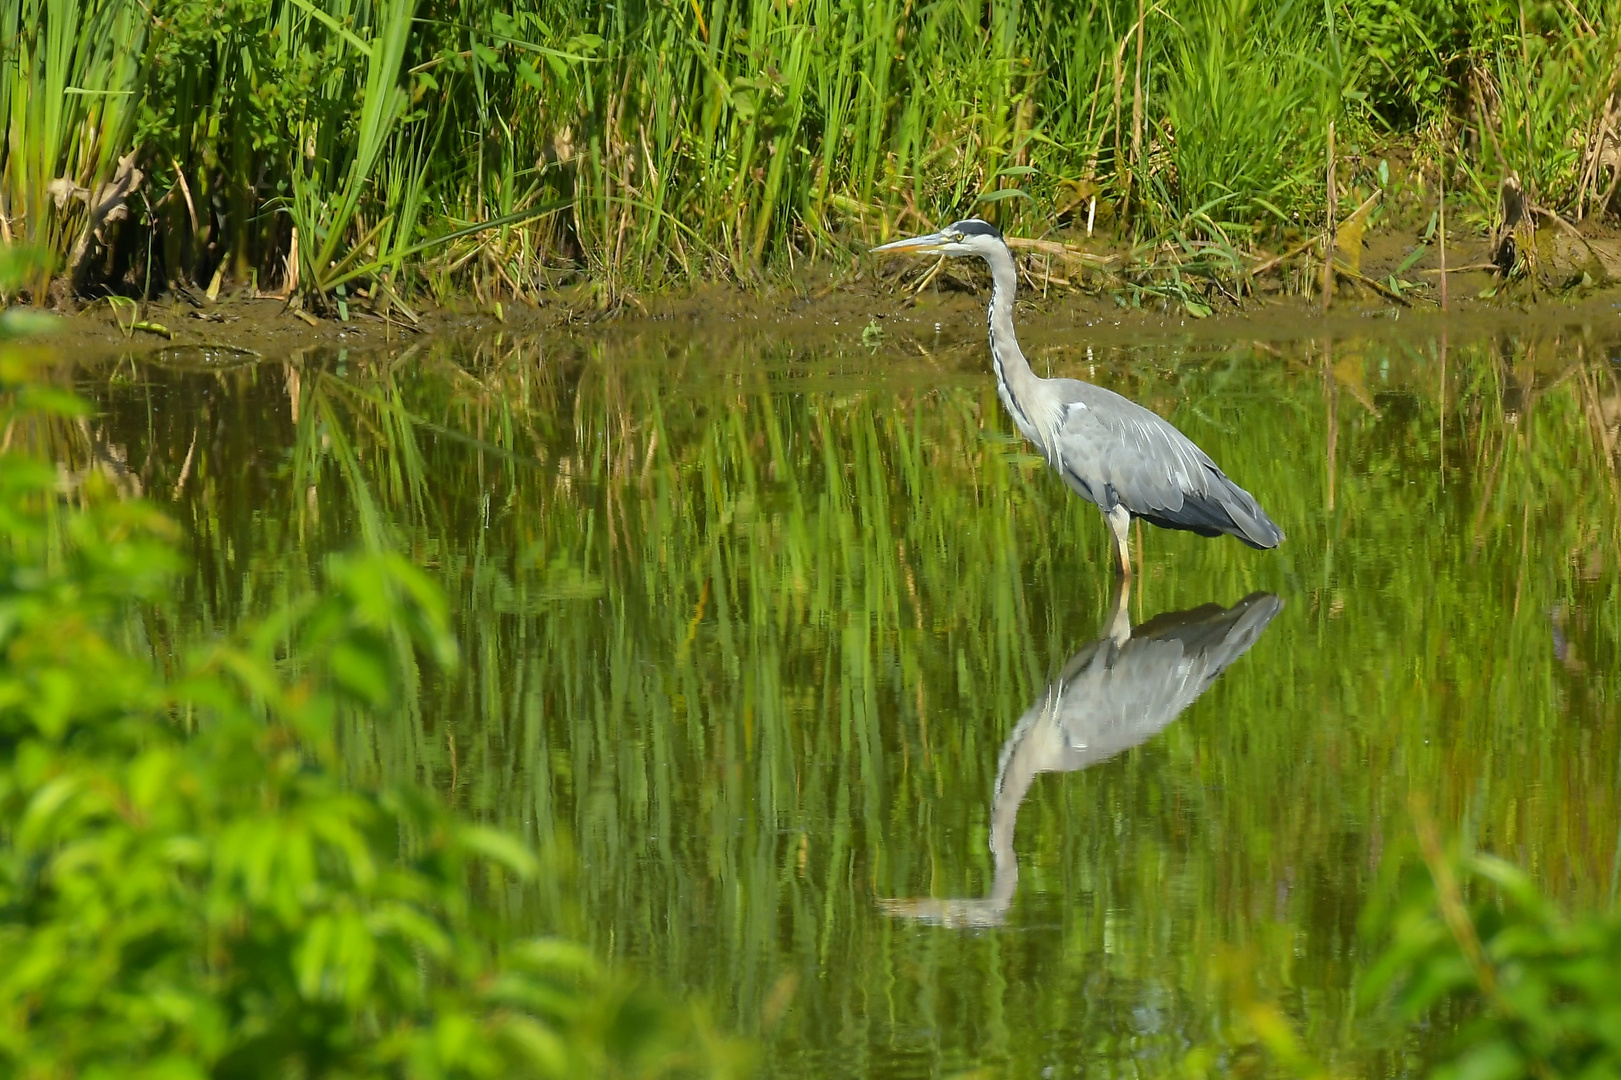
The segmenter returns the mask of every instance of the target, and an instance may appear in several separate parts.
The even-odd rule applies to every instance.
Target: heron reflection
[[[950,926],[977,927],[1000,925],[1014,897],[1018,875],[1014,838],[1017,811],[1038,773],[1073,772],[1095,765],[1154,737],[1198,698],[1222,672],[1249,649],[1284,605],[1274,594],[1255,593],[1226,609],[1212,602],[1196,609],[1162,614],[1134,628],[1127,616],[1125,587],[1116,589],[1114,610],[1101,636],[1073,654],[1057,677],[1023,715],[1002,747],[992,803],[989,842],[995,871],[988,895],[971,899],[888,899],[879,901],[886,913]]]

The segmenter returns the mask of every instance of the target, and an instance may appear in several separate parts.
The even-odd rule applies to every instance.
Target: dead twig
[[[1120,259],[1119,255],[1101,256],[1054,241],[1009,237],[1004,240],[1011,249],[1029,251],[1055,256],[1102,269],[1113,269]]]
[[[1445,197],[1445,160],[1443,151],[1442,161],[1438,169],[1439,183],[1438,212],[1438,234],[1437,238],[1440,274],[1440,298],[1442,312],[1448,311],[1448,303],[1446,264]]]
[[[1416,272],[1425,275],[1446,275],[1485,270],[1497,270],[1501,268],[1493,262],[1471,264],[1459,267],[1445,267],[1424,269]]]
[[[1411,306],[1409,301],[1398,292],[1375,279],[1366,276],[1350,267],[1344,263],[1336,260],[1334,264],[1334,272],[1341,276],[1347,277],[1355,282],[1371,289],[1378,293],[1398,302],[1405,306]]]
[[[1319,241],[1320,237],[1311,237],[1285,252],[1264,261],[1251,268],[1249,272],[1251,276],[1259,275],[1275,268],[1290,259],[1306,251]]]
[[[1334,120],[1329,120],[1327,136],[1326,200],[1327,228],[1324,237],[1324,263],[1322,287],[1322,308],[1325,313],[1331,308],[1334,283],[1334,251],[1338,246],[1338,237],[1336,228],[1337,196],[1336,188],[1335,133]]]

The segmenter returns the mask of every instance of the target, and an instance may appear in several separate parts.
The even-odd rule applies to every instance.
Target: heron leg
[[[1130,577],[1117,577],[1113,593],[1113,609],[1105,628],[1105,635],[1117,648],[1122,647],[1131,639],[1131,624],[1129,616],[1129,600],[1131,589]]]
[[[1119,574],[1125,578],[1130,578],[1133,574],[1132,560],[1128,544],[1128,539],[1131,516],[1124,506],[1117,504],[1114,508],[1105,512],[1105,517],[1115,542]]]

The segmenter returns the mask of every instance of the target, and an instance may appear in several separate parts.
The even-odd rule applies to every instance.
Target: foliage
[[[1520,4],[1517,0],[1343,0],[1340,10],[1358,80],[1377,123],[1390,131],[1452,129],[1439,148],[1448,158],[1456,157],[1484,209],[1495,211],[1496,186],[1506,175],[1517,174],[1537,201],[1577,217],[1610,209],[1604,191],[1612,193],[1616,170],[1600,164],[1618,145],[1611,118],[1621,104],[1612,61],[1621,42],[1621,23],[1613,1]]]
[[[172,629],[153,607],[175,584],[177,527],[149,504],[121,499],[104,470],[68,477],[18,446],[39,445],[85,406],[35,381],[19,352],[5,353],[7,453],[0,457],[0,948],[0,1067],[9,1076],[468,1077],[705,1074],[722,1072],[727,1053],[687,1014],[606,975],[581,946],[552,936],[517,941],[476,911],[471,895],[534,883],[542,868],[532,850],[506,833],[456,818],[417,785],[349,783],[337,738],[343,725],[386,723],[417,677],[419,657],[446,671],[457,662],[443,595],[400,555],[329,557],[321,591],[302,596],[240,632],[176,656]]]
[[[1409,1021],[1436,1019],[1457,1030],[1448,1051],[1431,1074],[1437,1080],[1546,1080],[1621,1076],[1621,908],[1569,917],[1540,892],[1527,872],[1495,856],[1462,849],[1443,854],[1431,825],[1421,821],[1425,863],[1408,863],[1400,881],[1389,882],[1394,897],[1373,902],[1364,920],[1367,931],[1388,941],[1384,955],[1368,970],[1361,991],[1369,1002],[1391,994]]]
[[[1446,118],[1455,110],[1473,23],[1468,5],[1445,0],[1348,0],[1340,7],[1340,27],[1358,67],[1375,121],[1394,131]]]
[[[5,0],[0,11],[0,111],[6,122],[0,184],[8,230],[49,250],[79,289],[155,294],[173,282],[230,281],[304,293],[315,303],[357,295],[390,309],[409,286],[527,297],[582,274],[613,288],[792,269],[799,257],[842,256],[894,231],[978,212],[1029,234],[1095,219],[1137,240],[1197,236],[1233,244],[1322,220],[1325,129],[1336,120],[1354,183],[1369,141],[1403,136],[1426,159],[1457,160],[1472,182],[1452,186],[1489,211],[1500,178],[1516,171],[1545,205],[1570,212],[1604,211],[1613,175],[1612,60],[1620,31],[1611,0],[1516,4],[1503,0],[1341,0],[1326,4],[1248,0],[1008,4],[969,0],[662,2],[411,0]],[[143,172],[112,219],[93,221],[92,204],[129,160]],[[37,275],[29,292],[42,299],[48,275]]]
[[[49,258],[37,247],[21,244],[13,244],[0,248],[0,304],[6,299],[5,294],[25,280],[35,279],[49,267]],[[50,332],[57,328],[58,317],[19,306],[6,306],[0,313],[0,342]]]
[[[131,150],[137,90],[144,75],[140,59],[149,19],[138,6],[123,0],[8,0],[0,5],[0,113],[6,124],[4,155],[0,170],[0,217],[5,245],[21,241],[63,260],[102,222],[90,220],[92,197],[114,174],[120,158]],[[27,281],[37,296],[44,291],[50,276],[42,270]]]
[[[1340,85],[1330,49],[1314,60],[1296,50],[1299,18],[1288,9],[1259,11],[1247,0],[1229,0],[1205,5],[1187,32],[1176,40],[1167,81],[1165,114],[1174,169],[1174,189],[1160,185],[1160,203],[1189,215],[1189,232],[1197,225],[1216,235],[1215,222],[1285,224],[1316,196],[1315,163],[1323,159],[1325,117],[1335,115],[1326,105]]]

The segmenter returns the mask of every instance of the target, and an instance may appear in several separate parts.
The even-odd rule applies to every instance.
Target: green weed
[[[1374,141],[1405,140],[1432,177],[1437,154],[1474,180],[1455,187],[1489,220],[1499,181],[1516,173],[1539,206],[1573,217],[1608,212],[1616,184],[1616,21],[1610,0],[1516,7],[1503,1],[1351,0],[1265,4],[1250,0],[1111,0],[1089,5],[744,0],[734,3],[470,3],[445,11],[405,1],[226,0],[214,6],[183,0],[13,0],[0,7],[0,109],[7,126],[0,180],[7,230],[51,250],[74,288],[157,294],[171,283],[257,280],[326,305],[339,282],[394,304],[410,291],[472,289],[481,299],[528,298],[583,275],[613,294],[676,280],[792,274],[804,259],[845,260],[880,238],[976,212],[1031,237],[1088,224],[1137,241],[1217,242],[1245,252],[1279,234],[1318,228],[1326,210],[1322,147],[1332,121],[1352,173]],[[127,170],[117,217],[96,221],[94,196]]]

